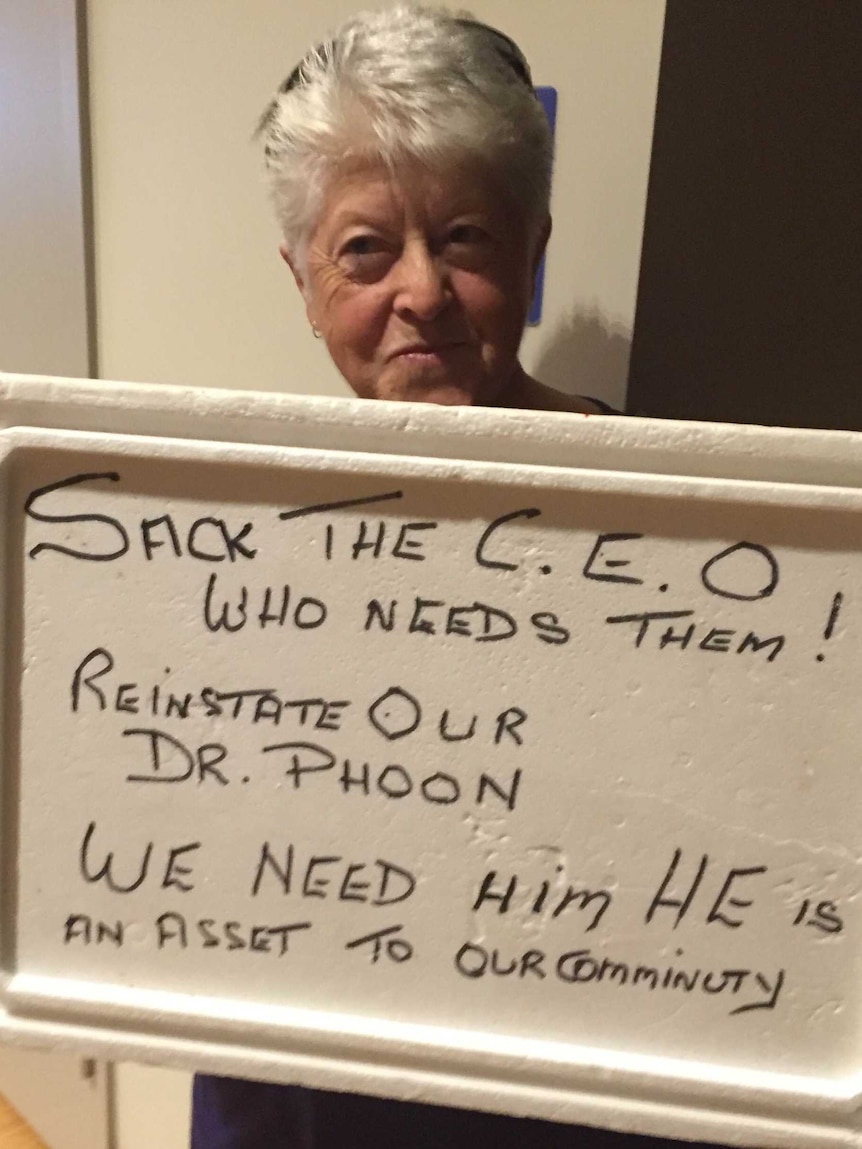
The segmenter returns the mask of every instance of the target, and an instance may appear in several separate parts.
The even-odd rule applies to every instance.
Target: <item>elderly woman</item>
[[[601,405],[561,395],[528,376],[519,363],[518,352],[538,266],[550,233],[549,203],[552,151],[549,126],[532,89],[529,67],[517,46],[507,36],[475,21],[429,8],[399,7],[353,19],[304,58],[281,87],[261,121],[269,181],[284,240],[281,250],[302,294],[310,324],[354,392],[362,398],[596,412]]]
[[[423,7],[401,6],[356,17],[306,55],[277,92],[260,125],[272,193],[284,238],[281,250],[302,295],[309,322],[356,396],[363,398],[597,413],[609,411],[599,401],[563,396],[527,375],[517,358],[537,269],[550,233],[551,135],[523,54],[506,35],[471,19]],[[192,1149],[386,1149],[529,1146],[622,1146],[632,1139],[572,1127],[286,1087],[199,1077],[195,1085]]]

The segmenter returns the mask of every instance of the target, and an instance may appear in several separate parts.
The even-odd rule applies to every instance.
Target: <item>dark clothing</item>
[[[622,413],[602,400],[593,397],[589,397],[589,401],[596,405],[601,413],[608,415],[619,415]]]
[[[200,1075],[195,1080],[191,1149],[664,1149],[705,1149],[709,1147],[526,1119],[520,1119],[456,1109]]]

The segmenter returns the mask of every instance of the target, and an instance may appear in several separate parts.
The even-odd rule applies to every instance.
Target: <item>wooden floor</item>
[[[7,1103],[0,1095],[0,1149],[47,1149],[43,1142],[34,1134],[30,1128]]]

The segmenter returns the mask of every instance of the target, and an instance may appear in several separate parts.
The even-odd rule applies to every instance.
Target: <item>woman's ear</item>
[[[303,298],[307,317],[312,327],[312,331],[317,329],[312,315],[311,296],[305,279],[297,263],[288,251],[285,245],[280,245],[279,254],[290,269],[297,287]]]
[[[281,257],[290,269],[297,287],[305,299],[306,293],[305,282],[296,263],[288,251],[285,245],[281,244],[278,249]]]
[[[534,282],[540,266],[541,260],[545,252],[552,230],[552,217],[548,215],[542,226],[537,237],[536,247],[533,254],[532,269],[532,278]]]

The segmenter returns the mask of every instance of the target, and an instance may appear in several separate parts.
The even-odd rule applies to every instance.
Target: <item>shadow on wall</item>
[[[541,350],[534,374],[540,381],[564,393],[599,397],[621,411],[625,408],[632,333],[623,325],[610,322],[598,308],[578,308],[554,330]]]

